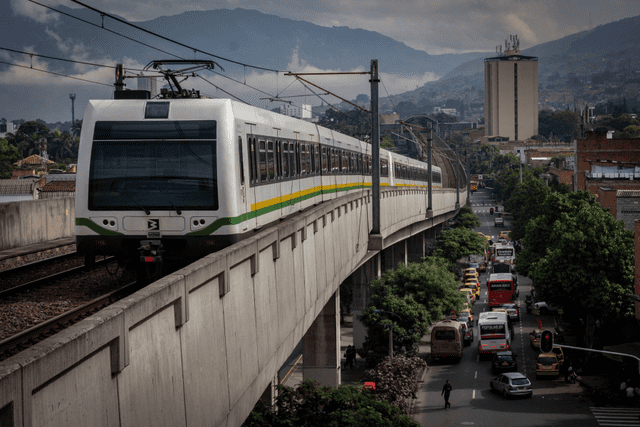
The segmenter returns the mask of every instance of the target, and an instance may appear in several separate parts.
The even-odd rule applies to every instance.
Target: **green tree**
[[[13,163],[17,162],[20,159],[19,154],[17,147],[11,145],[5,138],[0,138],[0,179],[10,179],[13,168]]]
[[[510,236],[513,240],[520,240],[524,238],[526,233],[526,227],[529,222],[542,214],[542,203],[550,192],[550,188],[546,185],[543,180],[537,177],[526,177],[529,179],[524,179],[522,184],[519,184],[512,193],[510,198],[505,202],[505,208],[511,213],[513,218]]]
[[[416,427],[420,426],[396,406],[378,397],[372,392],[355,386],[319,387],[314,381],[308,380],[293,388],[278,385],[278,395],[274,407],[270,407],[260,400],[244,423],[242,427],[282,427],[303,426],[307,427],[348,426]]]
[[[390,150],[395,149],[395,145],[393,142],[393,141],[389,136],[385,136],[381,141],[380,144],[380,148]]]
[[[633,234],[624,228],[624,224],[601,207],[589,192],[580,191],[566,194],[556,193],[548,194],[541,206],[541,214],[527,224],[523,251],[517,259],[518,270],[531,278],[539,298],[562,305],[570,319],[580,319],[580,325],[584,327],[587,346],[593,342],[595,320],[612,321],[632,315],[633,303],[626,295],[633,293],[634,261]]]
[[[464,227],[470,229],[480,226],[480,222],[477,216],[473,213],[471,208],[467,206],[463,206],[459,211],[454,219],[456,223],[456,226],[460,227]]]
[[[16,139],[18,142],[18,147],[23,158],[36,152],[42,152],[43,149],[46,149],[46,139],[49,134],[49,130],[46,125],[43,124],[36,121],[29,121],[21,124],[16,133]]]
[[[549,138],[553,135],[556,138],[568,142],[578,134],[579,130],[579,118],[576,113],[569,111],[561,111],[541,110],[539,113],[539,134]]]
[[[436,239],[435,246],[436,250],[435,254],[454,262],[463,257],[473,254],[483,255],[487,246],[486,239],[473,230],[463,227],[450,230],[446,230]]]

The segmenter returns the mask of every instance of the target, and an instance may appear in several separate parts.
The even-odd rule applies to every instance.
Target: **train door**
[[[246,165],[245,146],[245,141],[242,136],[242,132],[238,130],[237,145],[238,167],[239,171],[237,179],[239,191],[238,192],[238,210],[240,222],[239,226],[243,232],[248,229],[248,207],[250,206],[248,203],[248,183],[246,171]]]
[[[300,166],[299,159],[299,148],[297,140],[287,139],[280,139],[281,150],[282,170],[282,180],[280,185],[282,212],[283,217],[291,214],[296,211],[296,200],[299,190],[299,170]]]
[[[246,124],[246,134],[245,142],[247,161],[246,165],[248,169],[248,181],[245,181],[245,210],[248,219],[247,224],[247,228],[256,228],[257,226],[255,216],[256,218],[256,189],[259,183],[258,141],[256,137],[253,133],[253,125],[249,124]]]

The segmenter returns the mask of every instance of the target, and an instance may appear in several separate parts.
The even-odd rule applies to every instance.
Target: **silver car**
[[[490,380],[490,389],[501,394],[505,397],[512,396],[521,396],[532,397],[532,385],[528,378],[523,374],[516,372],[508,372],[497,376]]]
[[[520,319],[519,309],[517,305],[514,303],[507,303],[502,305],[503,306],[501,307],[506,309],[509,317],[512,321],[519,321]]]

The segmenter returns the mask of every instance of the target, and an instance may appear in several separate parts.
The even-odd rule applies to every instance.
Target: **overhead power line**
[[[7,62],[1,60],[0,63],[8,65],[22,68],[29,69],[59,76],[72,79],[79,80],[87,82],[101,85],[105,86],[112,87],[112,85],[107,84],[86,79],[75,77],[54,72],[37,68],[20,65]]]
[[[103,16],[105,16],[149,34],[178,45],[193,51],[194,53],[197,52],[222,60],[239,65],[261,70],[275,72],[284,72],[284,71],[255,66],[230,59],[207,52],[187,45],[156,33],[136,25],[88,5],[85,4],[77,0],[70,0],[73,2],[96,12]]]
[[[105,28],[93,23],[67,13],[61,11],[49,6],[45,5],[34,0],[27,0],[33,3],[46,8],[54,11],[60,14],[67,16],[85,23],[89,25],[97,27],[102,29],[113,34],[120,36],[129,40],[158,51],[180,59],[186,59],[174,54],[155,47],[130,37],[124,35],[112,30]]]
[[[44,55],[37,54],[8,48],[0,47],[0,50],[4,50],[7,51],[31,56],[32,57],[37,57],[55,60],[60,61],[73,63],[92,66],[97,67],[101,67],[115,69],[116,67],[114,66],[102,64],[93,63],[68,59],[55,57]],[[139,71],[141,72],[145,70],[126,67],[124,68],[134,71]]]

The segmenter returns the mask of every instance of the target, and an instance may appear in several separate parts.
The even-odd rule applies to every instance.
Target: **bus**
[[[431,356],[435,358],[462,358],[464,345],[464,333],[462,323],[451,320],[443,320],[437,322],[432,326],[431,337]]]
[[[518,295],[517,283],[512,273],[494,273],[489,276],[487,283],[488,294],[487,292],[489,307],[499,306],[503,304],[515,302]]]
[[[501,261],[510,265],[513,265],[515,260],[515,255],[516,255],[514,246],[501,244],[496,244],[493,250],[492,261],[495,263]]]
[[[501,351],[510,351],[511,336],[507,314],[504,312],[494,312],[493,311],[480,313],[478,324],[479,337],[478,344],[478,351],[480,355],[489,354]]]

